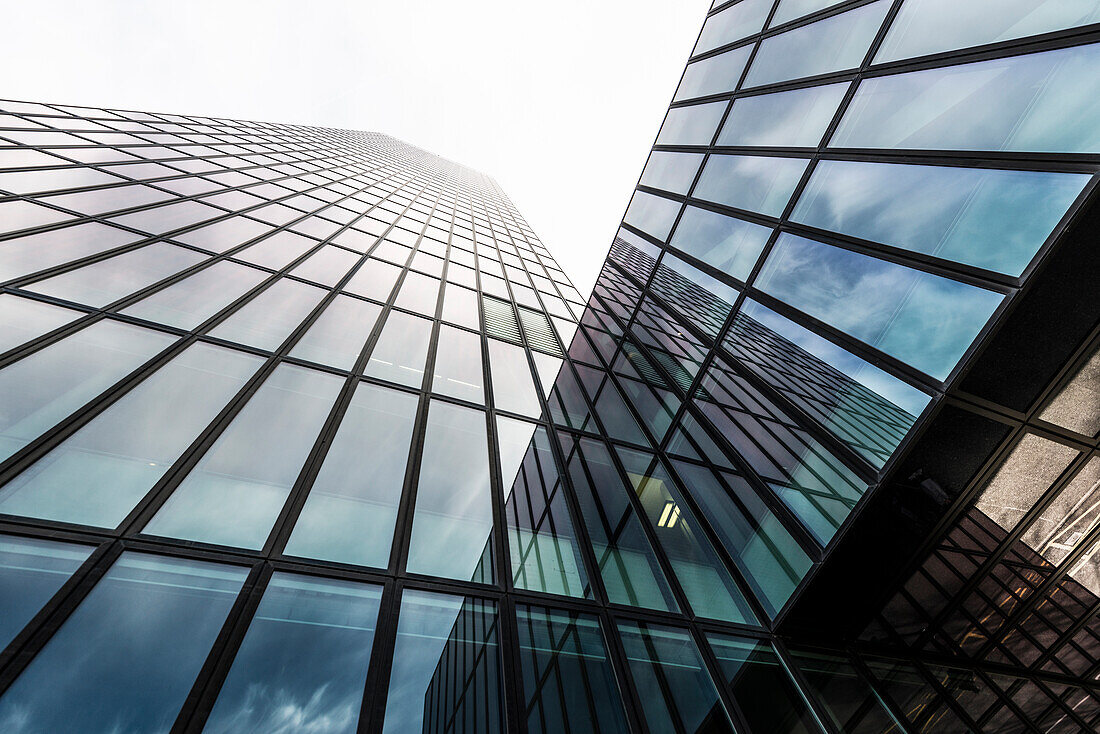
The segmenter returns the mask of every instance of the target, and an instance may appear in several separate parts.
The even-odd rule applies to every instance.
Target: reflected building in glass
[[[249,732],[493,734],[892,734],[896,732],[1091,732],[1100,729],[1100,256],[1096,174],[1100,169],[1100,2],[735,0],[712,7],[587,303],[491,178],[381,134],[8,101],[0,103],[0,727],[13,732]]]

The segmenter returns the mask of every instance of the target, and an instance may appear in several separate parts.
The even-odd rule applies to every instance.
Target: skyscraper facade
[[[1100,5],[1094,2],[738,0],[711,8],[590,299],[584,300],[492,179],[382,134],[19,102],[0,104],[0,731],[21,732],[717,733],[1090,732],[1100,728],[1100,511],[1100,297],[1096,173],[1100,168]]]

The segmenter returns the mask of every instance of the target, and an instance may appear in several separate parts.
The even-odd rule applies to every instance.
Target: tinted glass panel
[[[404,734],[408,732],[452,732],[456,734],[499,734],[503,731],[501,712],[500,654],[498,650],[496,605],[491,601],[406,590],[402,599],[385,712],[383,734]]]
[[[328,286],[333,286],[360,260],[360,256],[348,251],[334,246],[330,245],[323,247],[304,262],[291,271],[293,275]]]
[[[746,280],[771,233],[771,228],[737,219],[689,205],[678,223],[670,245],[742,281]]]
[[[708,160],[693,194],[697,198],[770,216],[777,217],[781,214],[809,162],[805,159],[746,156],[712,155]]]
[[[325,295],[325,290],[288,279],[281,279],[258,295],[210,332],[212,336],[263,349],[274,351],[305,318]]]
[[[716,688],[705,668],[698,649],[688,633],[672,628],[644,623],[621,623],[618,628],[645,719],[650,730],[656,732],[707,732],[711,734],[734,734],[734,730],[722,705]]]
[[[340,294],[332,301],[291,350],[291,356],[347,370],[352,368],[374,326],[381,311],[381,306]]]
[[[381,596],[381,587],[342,581],[314,579],[286,573],[273,574],[203,731],[212,733],[306,731],[328,734],[353,734],[356,730]]]
[[[755,283],[758,287],[792,305],[940,379],[946,378],[1001,301],[1003,296],[962,283],[795,236],[786,234],[779,238]]]
[[[341,378],[294,366],[282,365],[275,370],[185,478],[145,528],[145,533],[248,548],[262,547],[318,434],[342,384]]]
[[[351,293],[380,301],[387,301],[401,271],[397,266],[372,258],[365,261],[343,288]]]
[[[753,46],[750,44],[733,50],[689,64],[685,72],[675,97],[676,101],[732,91],[736,87]]]
[[[535,389],[531,372],[524,349],[501,341],[489,339],[489,354],[493,387],[494,405],[498,409],[514,412],[533,417],[538,417],[542,411]]]
[[[1100,77],[1093,73],[1100,61],[1100,43],[1084,46],[871,79],[862,81],[832,141],[833,146],[862,148],[958,149],[1093,153],[1100,151]]]
[[[153,294],[125,309],[122,313],[185,329],[193,329],[255,286],[267,277],[263,272],[256,269],[226,261],[221,261],[164,289]]]
[[[836,161],[820,161],[791,216],[801,223],[1013,275],[1019,276],[1091,177],[1086,174],[1074,174]]]
[[[824,709],[835,726],[845,734],[879,734],[900,729],[864,678],[857,673],[854,667],[847,659],[837,656],[805,652],[794,650],[791,655],[810,687],[824,705]]]
[[[678,153],[654,151],[650,156],[641,176],[640,185],[648,186],[682,194],[686,194],[703,159],[703,154]]]
[[[159,332],[110,321],[99,321],[4,368],[0,373],[0,452],[0,461],[7,458],[170,344],[175,338]]]
[[[92,547],[11,536],[0,536],[0,650],[7,646],[88,557],[92,552]]]
[[[735,100],[717,141],[718,145],[744,146],[817,147],[850,84],[842,83],[741,98]]]
[[[672,200],[641,192],[635,192],[624,217],[625,222],[634,226],[659,240],[664,240],[667,236],[672,227],[680,208],[680,203]]]
[[[433,399],[429,409],[425,439],[416,494],[411,546],[407,567],[409,571],[464,580],[476,579],[483,573],[490,573],[490,532],[493,524],[485,413]]]
[[[890,6],[888,0],[880,1],[765,39],[761,44],[745,82],[746,87],[767,84],[858,67],[862,62]]]
[[[722,11],[707,18],[693,53],[698,54],[736,41],[761,30],[772,5],[772,0],[744,0]]]
[[[433,392],[473,402],[484,403],[484,398],[480,335],[442,324],[439,329],[432,387]]]
[[[383,327],[383,331],[373,349],[365,371],[366,375],[413,387],[420,387],[423,380],[424,367],[431,335],[432,325],[431,321],[400,312],[391,311]]]
[[[79,732],[91,734],[169,731],[245,579],[244,568],[129,552],[124,553],[0,699],[0,721],[19,721],[20,730],[28,732]]]
[[[577,734],[626,734],[629,730],[598,620],[595,616],[517,604],[520,662],[523,673],[524,708],[527,713],[528,730],[533,734],[555,734],[562,731]]]
[[[205,344],[195,344],[166,364],[0,490],[0,512],[96,526],[116,527],[262,364],[259,357]]]
[[[8,294],[0,294],[0,353],[6,352],[78,318],[81,312]]]
[[[368,566],[387,567],[394,528],[403,485],[418,400],[415,395],[360,382],[334,437],[286,547],[286,554]]]
[[[669,109],[656,141],[657,145],[709,145],[728,104],[724,101]]]

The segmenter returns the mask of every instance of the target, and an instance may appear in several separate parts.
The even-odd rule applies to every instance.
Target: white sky
[[[0,0],[6,30],[0,49],[0,97],[18,99],[382,131],[494,176],[584,294],[592,286],[707,10],[710,0],[559,0],[550,4],[528,0],[95,0]]]

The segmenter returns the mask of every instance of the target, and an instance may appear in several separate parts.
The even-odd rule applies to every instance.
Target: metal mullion
[[[822,732],[826,734],[843,734],[834,722],[833,717],[829,708],[799,666],[795,664],[793,657],[784,641],[778,638],[772,638],[768,640],[780,664],[805,704],[808,711]]]

